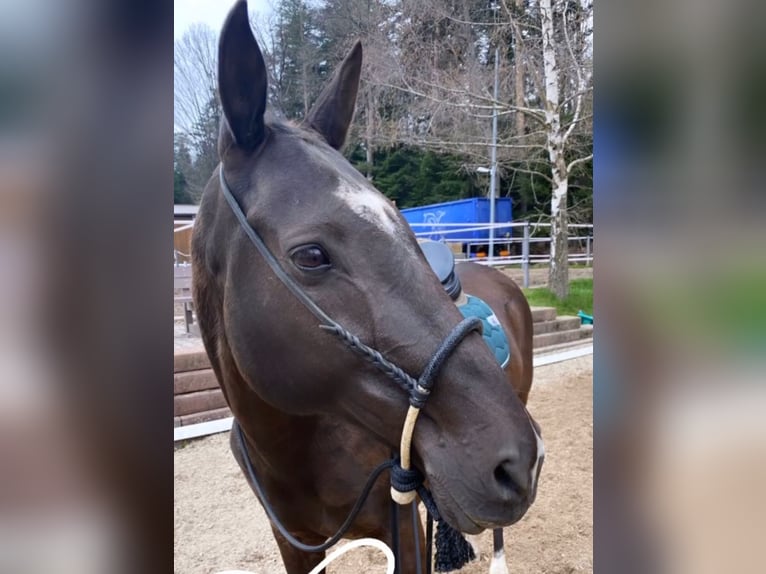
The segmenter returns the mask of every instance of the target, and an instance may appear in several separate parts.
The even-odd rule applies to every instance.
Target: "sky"
[[[233,0],[174,0],[174,38],[178,40],[193,23],[203,23],[209,25],[212,29],[219,31],[228,12],[234,2]],[[260,13],[265,14],[271,12],[270,0],[249,0],[248,5],[250,14]]]

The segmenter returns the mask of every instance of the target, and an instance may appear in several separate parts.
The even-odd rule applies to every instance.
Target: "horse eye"
[[[305,270],[318,270],[324,268],[329,267],[330,263],[328,256],[320,246],[316,245],[307,245],[296,249],[292,252],[291,257],[294,264],[299,268]]]

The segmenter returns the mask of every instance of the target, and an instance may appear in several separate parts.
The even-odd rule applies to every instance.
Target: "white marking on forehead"
[[[395,209],[388,199],[378,192],[349,180],[341,179],[339,185],[334,191],[334,195],[343,201],[358,216],[375,225],[383,231],[393,236],[399,234],[402,230]]]

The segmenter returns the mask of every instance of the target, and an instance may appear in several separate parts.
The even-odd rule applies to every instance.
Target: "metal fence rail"
[[[550,246],[545,254],[530,254],[531,244],[551,243],[551,237],[534,237],[538,230],[550,228],[550,223],[517,222],[513,223],[478,224],[470,223],[416,223],[410,224],[417,237],[425,239],[437,239],[453,245],[460,244],[463,257],[456,255],[457,262],[469,260],[482,264],[496,266],[520,265],[523,272],[523,287],[529,287],[529,267],[534,264],[550,264]],[[478,231],[487,231],[493,228],[510,228],[522,228],[522,237],[495,237],[494,242],[495,246],[521,244],[521,255],[496,256],[493,252],[488,251],[484,257],[471,257],[471,247],[488,246],[489,240],[477,240],[473,237],[461,235]],[[569,224],[568,244],[576,243],[580,249],[571,251],[568,255],[568,264],[584,264],[588,266],[593,265],[593,224]]]
[[[517,222],[507,222],[492,224],[466,223],[415,223],[409,224],[416,236],[423,239],[439,240],[455,246],[460,245],[460,249],[453,248],[457,261],[473,261],[484,265],[505,266],[520,265],[523,272],[523,287],[529,287],[529,267],[535,264],[549,264],[551,260],[549,246],[545,253],[530,254],[531,244],[551,244],[551,238],[534,236],[539,230],[550,228],[551,224],[547,223]],[[568,258],[569,264],[584,264],[591,267],[594,259],[593,240],[594,242],[593,224],[569,224],[568,245],[576,244],[579,249],[570,251]],[[521,228],[521,237],[494,237],[494,245],[521,245],[521,254],[500,256],[488,251],[483,257],[471,256],[471,247],[489,246],[489,240],[479,240],[467,234],[477,231],[488,231],[492,228],[496,229]],[[187,231],[193,227],[193,221],[185,220],[181,221],[175,220],[174,225],[174,233]],[[174,248],[174,260],[177,264],[181,262],[180,255],[188,259],[188,254]]]

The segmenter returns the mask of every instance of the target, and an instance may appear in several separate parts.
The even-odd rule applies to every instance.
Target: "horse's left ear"
[[[219,153],[222,158],[232,136],[236,145],[245,150],[252,152],[265,138],[264,115],[267,99],[267,72],[261,51],[250,27],[247,4],[246,0],[238,0],[226,18],[219,41],[218,62],[218,86],[224,119],[219,140]]]
[[[340,149],[344,144],[348,129],[353,117],[360,77],[362,60],[362,44],[358,40],[344,60],[336,70],[328,85],[323,90],[303,123],[320,133],[329,145],[336,149]]]

